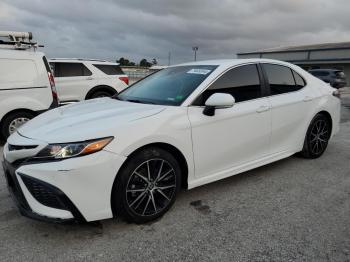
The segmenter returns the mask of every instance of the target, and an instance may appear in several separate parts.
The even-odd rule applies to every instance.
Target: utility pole
[[[171,59],[171,53],[169,50],[168,55],[168,66],[170,66],[171,62],[170,63]]]
[[[195,46],[193,47],[192,48],[193,52],[194,50],[194,61],[198,60],[197,59],[197,55],[196,54],[199,48],[197,47],[199,46]]]

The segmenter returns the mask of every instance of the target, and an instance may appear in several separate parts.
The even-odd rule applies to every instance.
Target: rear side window
[[[104,73],[108,75],[124,75],[124,73],[121,68],[117,65],[111,65],[99,64],[95,64],[93,65]]]
[[[193,105],[204,106],[205,102],[212,94],[217,93],[226,93],[230,94],[234,97],[236,102],[240,102],[255,99],[261,97],[261,89],[260,80],[258,72],[256,65],[246,65],[234,68],[225,73],[197,98]]]
[[[58,62],[54,62],[56,63],[51,63],[53,64],[54,72],[55,77],[68,77],[85,76],[89,76],[93,74],[91,72],[84,64],[80,63],[72,63]]]
[[[302,88],[305,84],[300,82],[300,79],[298,80],[300,85],[301,86],[297,85],[294,79],[293,73],[291,69],[287,67],[279,65],[269,64],[263,64],[263,67],[266,73],[268,80],[270,88],[271,95],[275,95],[280,94],[296,91]]]

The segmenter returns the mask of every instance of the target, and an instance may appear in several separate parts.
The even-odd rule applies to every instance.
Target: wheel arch
[[[333,120],[331,115],[328,111],[324,110],[323,110],[319,112],[315,115],[319,114],[323,115],[327,118],[330,125],[331,131],[330,133],[332,134],[333,128]]]
[[[108,85],[98,85],[89,90],[85,97],[85,100],[90,99],[93,94],[98,91],[106,91],[110,93],[112,94],[110,95],[113,95],[117,93],[117,90],[112,87]]]
[[[15,109],[8,112],[4,115],[3,116],[0,120],[0,127],[2,124],[4,119],[8,116],[14,113],[21,112],[26,112],[32,114],[34,116],[38,114],[34,111],[26,108],[18,108],[20,109]]]
[[[153,147],[157,147],[169,152],[170,153],[177,159],[181,168],[182,174],[182,188],[186,188],[187,190],[187,184],[189,169],[188,163],[185,156],[184,155],[177,147],[169,143],[163,142],[152,142],[154,143],[149,143],[141,146],[134,150],[129,154],[127,159],[123,164],[119,170],[118,174],[122,169],[132,157],[132,156],[145,149],[146,148]]]
[[[3,116],[0,120],[0,138],[5,138],[3,132],[4,124],[4,120],[10,115],[19,112],[25,112],[31,114],[34,118],[37,114],[38,113],[34,111],[26,108],[18,108],[20,109],[15,109],[8,112],[4,115]]]
[[[140,151],[150,147],[157,147],[162,149],[165,150],[170,153],[178,160],[181,170],[181,188],[187,189],[188,187],[188,164],[186,159],[182,152],[176,147],[168,143],[160,142],[156,142],[154,143],[150,143],[142,146],[138,148],[131,153],[129,154],[127,159],[122,165],[119,169],[116,176],[115,176],[112,188],[110,202],[111,200],[111,205],[113,216],[116,216],[115,204],[114,206],[113,202],[113,193],[115,189],[117,179],[121,171],[129,161],[131,161],[132,157]]]

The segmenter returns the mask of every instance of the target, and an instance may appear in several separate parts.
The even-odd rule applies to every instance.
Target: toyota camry
[[[169,210],[181,188],[190,189],[252,169],[290,156],[296,153],[308,159],[318,158],[325,152],[328,142],[339,129],[340,103],[338,91],[295,65],[279,61],[258,59],[234,60],[198,61],[169,67],[140,80],[112,98],[100,98],[60,107],[43,114],[25,124],[10,136],[4,148],[4,160],[3,165],[8,186],[22,214],[35,219],[60,222],[72,220],[85,221],[101,220],[118,216],[135,223],[144,223],[160,217]]]

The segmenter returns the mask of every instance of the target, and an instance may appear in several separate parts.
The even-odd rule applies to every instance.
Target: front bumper
[[[53,162],[34,163],[29,161],[22,160],[9,162],[6,158],[7,143],[4,148],[4,160],[3,165],[9,189],[22,215],[39,220],[56,222],[77,221],[91,221],[104,219],[113,217],[111,205],[111,199],[112,187],[117,173],[126,158],[110,152],[102,151],[90,155]]]
[[[44,182],[20,173],[18,178],[15,169],[16,168],[7,161],[5,159],[2,163],[7,184],[9,191],[19,210],[22,215],[31,218],[38,220],[61,223],[76,220],[81,222],[85,222],[85,219],[74,205],[62,191]],[[30,185],[30,189],[26,188],[38,203],[43,202],[48,203],[48,199],[51,199],[51,202],[56,202],[61,204],[59,209],[67,211],[59,217],[54,217],[47,215],[36,213],[31,207],[28,202],[22,187],[25,187],[25,184]]]

